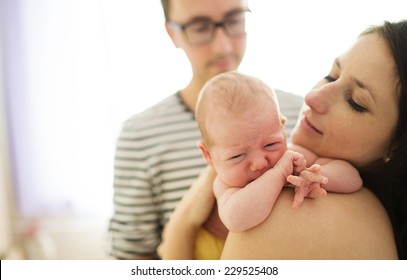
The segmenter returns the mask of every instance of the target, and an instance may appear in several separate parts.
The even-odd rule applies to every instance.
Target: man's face
[[[246,46],[246,33],[239,36],[229,36],[223,28],[215,28],[212,40],[202,44],[193,44],[187,37],[184,31],[174,28],[167,22],[167,29],[176,47],[182,48],[185,52],[191,64],[193,73],[193,78],[204,83],[212,77],[220,73],[237,69],[244,55]],[[169,17],[172,22],[183,25],[202,20],[209,20],[221,22],[229,17],[238,11],[242,11],[247,10],[246,1],[238,0],[197,0],[193,1],[185,0],[172,0],[170,4]],[[201,32],[198,28],[195,32]]]

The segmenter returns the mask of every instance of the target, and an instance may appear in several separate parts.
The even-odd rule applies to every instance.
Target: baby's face
[[[227,185],[235,187],[243,187],[260,176],[269,169],[273,167],[282,156],[287,149],[286,137],[280,121],[280,117],[277,111],[270,109],[266,110],[253,110],[240,117],[232,116],[229,114],[224,115],[216,122],[212,122],[210,133],[213,144],[210,149],[212,163],[218,175]]]

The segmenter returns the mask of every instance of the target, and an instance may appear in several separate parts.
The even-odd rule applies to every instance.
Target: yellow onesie
[[[195,246],[195,260],[219,260],[225,243],[225,239],[217,237],[208,231],[203,227],[201,227],[197,234]]]

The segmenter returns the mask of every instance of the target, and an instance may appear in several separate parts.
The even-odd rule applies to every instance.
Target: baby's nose
[[[266,157],[262,156],[263,157],[259,157],[252,161],[251,167],[251,171],[257,171],[265,169],[268,165],[268,161]]]

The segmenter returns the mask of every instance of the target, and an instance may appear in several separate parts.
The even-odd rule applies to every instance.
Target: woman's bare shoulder
[[[396,259],[397,255],[391,225],[387,215],[381,204],[371,192],[364,188],[354,194],[338,194],[330,193],[325,197],[314,199],[306,199],[299,209],[292,209],[293,189],[286,188],[282,192],[275,205],[269,217],[257,227],[241,233],[229,233],[222,256],[225,259]]]

